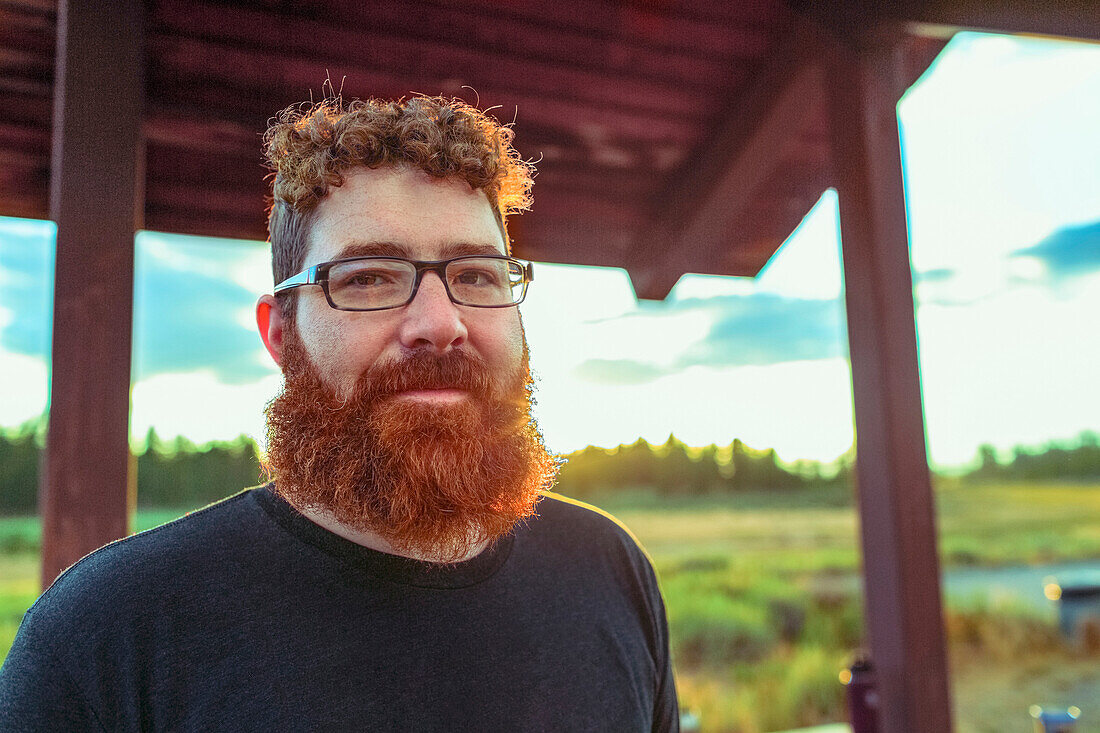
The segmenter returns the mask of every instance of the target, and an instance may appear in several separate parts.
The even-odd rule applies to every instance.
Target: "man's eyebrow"
[[[384,241],[365,241],[350,243],[341,248],[335,259],[365,256],[378,256],[407,257],[408,253],[407,248],[392,242]]]
[[[334,259],[342,259],[354,257],[375,256],[381,256],[405,258],[409,257],[409,251],[407,247],[393,242],[385,241],[362,241],[345,244]],[[443,245],[440,249],[440,259],[448,259],[454,257],[470,255],[502,255],[501,250],[492,244],[486,243],[462,242],[453,242]]]
[[[455,242],[444,245],[441,249],[441,257],[445,259],[453,257],[468,255],[502,255],[501,251],[496,245],[485,243],[459,242]]]

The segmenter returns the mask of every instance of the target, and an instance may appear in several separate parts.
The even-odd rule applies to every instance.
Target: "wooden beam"
[[[789,6],[849,39],[857,39],[864,29],[889,21],[912,35],[946,39],[961,31],[976,31],[1007,34],[1026,34],[1056,37],[1072,40],[1100,41],[1100,11],[1095,0],[1055,0],[1051,2],[1037,2],[1033,0],[898,0],[891,2],[876,0],[788,0]]]
[[[547,119],[564,128],[574,130],[583,137],[636,139],[659,143],[689,139],[698,132],[696,125],[705,104],[678,114],[671,110],[648,112],[638,106],[626,107],[583,96],[577,88],[567,94],[556,90],[550,78],[536,75],[519,82],[520,77],[514,74],[507,83],[499,70],[488,71],[484,66],[452,67],[452,77],[444,77],[443,58],[431,55],[440,65],[426,71],[418,67],[405,67],[388,58],[360,55],[349,61],[359,33],[332,30],[324,35],[331,44],[323,54],[285,49],[246,49],[225,43],[174,37],[151,38],[149,46],[167,78],[152,77],[151,91],[164,99],[160,83],[170,79],[194,88],[185,91],[202,96],[204,84],[222,88],[238,85],[266,88],[270,106],[279,108],[278,94],[288,94],[285,104],[300,102],[310,89],[320,91],[320,86],[330,73],[337,82],[346,75],[345,96],[406,97],[416,90],[437,93],[460,71],[466,74],[461,81],[476,88],[482,106],[505,105],[505,110],[495,113],[508,120],[517,108],[520,118]],[[445,93],[470,95],[459,86],[442,89]],[[226,108],[232,102],[218,98],[218,107]],[[475,57],[467,54],[461,60],[471,65]]]
[[[806,121],[804,110],[822,102],[820,73],[816,65],[819,30],[795,17],[785,37],[769,55],[767,64],[753,79],[751,88],[733,97],[723,115],[725,123],[681,169],[671,185],[657,197],[652,225],[635,245],[626,264],[638,298],[663,299],[682,273],[721,261],[723,252],[728,248],[730,231],[749,205],[759,187],[777,167],[798,138]]]
[[[902,4],[882,3],[885,17],[904,22],[908,31],[916,35],[947,38],[961,31],[980,31],[1007,34],[1030,34],[1064,38],[1068,40],[1100,41],[1100,8],[1095,0],[1057,0],[1053,2],[1036,2],[1032,0],[910,0]]]
[[[23,12],[38,13],[49,17],[56,16],[58,3],[54,0],[0,0],[0,5]]]
[[[900,146],[895,107],[904,89],[905,59],[898,48],[900,33],[863,41],[860,49],[841,41],[828,53],[827,82],[842,233],[847,312],[857,438],[857,490],[860,515],[865,585],[865,610],[879,697],[881,730],[885,733],[948,733],[952,726],[932,488],[926,454]]]
[[[700,47],[692,47],[693,35],[718,27],[727,29],[728,38],[741,41],[748,29],[774,21],[774,3],[731,3],[727,0],[693,0],[689,3],[679,2],[608,2],[604,0],[566,0],[554,3],[522,2],[501,3],[497,0],[431,0],[420,5],[430,7],[433,14],[447,7],[486,14],[491,21],[495,17],[522,19],[550,26],[571,28],[597,37],[606,36],[608,32],[626,26],[638,29],[635,35],[653,38],[666,46],[689,49],[697,53],[712,53],[719,41],[704,44]]]
[[[266,48],[323,57],[325,63],[363,63],[362,58],[392,59],[401,67],[416,58],[419,71],[445,81],[468,69],[482,69],[492,79],[497,72],[505,84],[529,77],[569,73],[573,80],[560,79],[555,93],[567,95],[578,92],[599,100],[609,81],[619,80],[623,86],[613,91],[616,96],[638,84],[667,89],[670,85],[683,94],[697,96],[723,83],[730,70],[746,59],[754,59],[762,52],[768,36],[765,27],[740,30],[731,24],[679,27],[672,18],[653,26],[660,32],[648,41],[632,31],[633,23],[616,7],[600,1],[578,14],[582,28],[573,30],[556,19],[525,19],[514,14],[517,9],[494,1],[483,7],[467,2],[442,5],[416,0],[389,0],[383,3],[344,2],[323,17],[308,9],[291,5],[279,9],[235,7],[203,0],[180,6],[158,3],[151,18],[151,36],[180,36],[253,48]],[[604,15],[605,30],[596,31],[594,15]],[[566,15],[558,3],[551,12],[560,16]]]
[[[141,193],[142,32],[145,8],[141,0],[59,0],[58,11],[57,64],[55,77],[50,212],[57,226],[50,414],[40,504],[43,517],[43,587],[47,587],[64,568],[99,546],[126,535],[134,497],[128,445],[134,233],[140,225]]]

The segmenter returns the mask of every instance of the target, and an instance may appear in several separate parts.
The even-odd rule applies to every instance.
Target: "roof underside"
[[[267,172],[262,166],[261,137],[269,118],[285,106],[321,96],[326,77],[347,97],[398,97],[417,93],[457,95],[516,125],[518,152],[538,165],[534,208],[510,223],[517,254],[535,260],[628,268],[640,297],[661,298],[684,272],[750,276],[757,273],[830,185],[830,156],[821,75],[815,63],[816,46],[806,20],[780,0],[729,3],[722,0],[604,2],[600,0],[557,0],[552,3],[489,0],[253,2],[153,0],[147,4],[144,130],[146,141],[145,229],[260,240],[266,238]],[[56,3],[49,0],[0,0],[0,215],[48,219]],[[942,39],[911,38],[907,43],[914,80],[943,45]]]

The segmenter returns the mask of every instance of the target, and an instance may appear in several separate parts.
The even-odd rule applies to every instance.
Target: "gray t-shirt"
[[[104,730],[455,731],[677,731],[677,702],[669,655],[665,611],[650,562],[629,533],[604,513],[550,493],[538,502],[538,515],[470,561],[448,565],[426,563],[366,549],[316,526],[266,487],[247,491],[168,524],[100,548],[66,571],[27,613],[0,674],[0,731]]]

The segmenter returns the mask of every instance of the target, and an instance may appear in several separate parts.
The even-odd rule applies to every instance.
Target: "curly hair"
[[[418,168],[433,177],[463,180],[474,190],[483,190],[494,209],[507,245],[507,216],[530,207],[534,170],[512,146],[513,131],[483,112],[457,99],[420,96],[397,100],[355,100],[345,105],[338,96],[313,104],[294,105],[282,111],[270,125],[264,137],[266,158],[274,174],[273,201],[268,218],[274,281],[278,283],[302,269],[308,235],[316,208],[332,187],[342,186],[344,173],[354,167],[406,166]],[[279,294],[284,313],[293,322],[294,300],[289,293]]]

